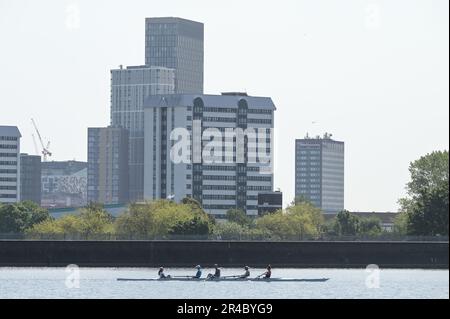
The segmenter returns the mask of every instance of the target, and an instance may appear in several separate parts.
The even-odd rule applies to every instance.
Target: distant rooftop
[[[173,69],[161,66],[142,65],[136,66],[129,66],[119,65],[119,67],[115,69],[110,70],[113,71],[122,71],[129,70],[127,71],[136,70],[148,69],[155,70],[159,69],[162,70],[173,70]]]
[[[61,175],[59,174],[69,175],[73,174],[87,168],[87,162],[83,162],[79,161],[70,160],[68,161],[60,161],[42,162],[43,175]]]
[[[221,95],[226,96],[247,96],[249,95],[245,92],[222,92]]]
[[[275,110],[276,108],[271,98],[269,97],[256,97],[245,95],[228,94],[222,95],[183,94],[170,94],[168,95],[155,95],[149,96],[144,102],[144,108],[165,107],[182,107],[193,106],[193,102],[196,98],[200,98],[203,100],[205,107],[218,107],[237,108],[239,101],[243,99],[246,100],[250,109],[268,109]]]
[[[41,158],[41,157],[40,155],[36,155],[25,153],[20,153],[20,156],[23,157],[30,157],[37,158]]]
[[[182,22],[187,23],[191,23],[202,24],[203,26],[203,23],[187,19],[176,17],[147,17],[146,20],[147,23],[178,23]]]
[[[17,126],[1,126],[0,124],[0,136],[9,136],[18,137],[22,137],[20,132]]]
[[[308,143],[312,144],[316,144],[318,142],[325,141],[329,141],[339,143],[345,143],[343,142],[332,139],[332,137],[333,135],[327,132],[325,132],[322,136],[318,135],[312,137],[307,133],[305,137],[302,139],[296,139],[297,142]]]

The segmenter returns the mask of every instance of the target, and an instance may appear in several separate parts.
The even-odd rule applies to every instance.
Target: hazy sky
[[[348,210],[397,211],[397,199],[404,195],[404,186],[409,177],[408,168],[409,162],[433,150],[448,149],[449,113],[449,9],[447,0],[345,1],[251,0],[163,0],[116,0],[63,1],[0,0],[0,125],[18,125],[22,133],[22,152],[34,153],[30,117],[35,119],[45,139],[49,139],[55,160],[87,160],[87,126],[107,126],[109,122],[110,69],[123,65],[144,65],[144,17],[177,16],[205,23],[205,93],[215,94],[224,91],[246,91],[251,95],[271,96],[278,109],[275,114],[276,153],[275,158],[275,187],[283,190],[285,204],[292,200],[294,193],[294,141],[308,132],[312,135],[332,132],[334,138],[345,142],[345,205]]]

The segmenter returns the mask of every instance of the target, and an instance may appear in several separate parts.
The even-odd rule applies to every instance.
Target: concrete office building
[[[20,154],[20,195],[21,201],[32,201],[37,204],[41,206],[41,157],[38,155]]]
[[[15,126],[0,126],[0,203],[12,203],[20,201],[20,141],[21,135],[19,129]]]
[[[129,200],[136,201],[142,200],[143,196],[143,185],[144,137],[144,128],[143,107],[145,98],[150,95],[161,94],[170,94],[174,93],[175,77],[174,70],[161,67],[133,66],[130,67],[111,70],[111,126],[120,126],[128,129],[129,135]]]
[[[78,161],[52,161],[50,162],[41,162],[41,183],[42,187],[41,194],[41,206],[47,208],[79,207],[87,205],[87,163]]]
[[[249,215],[257,216],[258,212],[258,193],[273,191],[273,179],[271,154],[273,139],[272,130],[274,123],[275,106],[269,97],[251,97],[244,93],[224,93],[220,95],[193,95],[189,94],[157,96],[150,96],[145,103],[145,170],[144,198],[149,200],[171,198],[178,202],[185,197],[191,197],[199,201],[207,213],[213,214],[220,218],[225,216],[227,210],[234,208],[242,209]],[[204,158],[209,139],[208,134],[212,132],[220,135],[220,143],[224,142],[223,132],[238,129],[247,130],[258,129],[265,134],[258,135],[256,149],[247,141],[240,149],[235,142],[220,144],[219,149],[225,152],[216,154],[213,160]],[[177,145],[176,134],[171,136],[175,129],[185,130],[189,137],[187,161],[175,162],[170,150]],[[270,158],[270,165],[258,157],[257,161],[248,160],[258,151]],[[244,152],[244,161],[237,160]]]
[[[295,168],[295,196],[298,197],[302,196],[310,201],[316,206],[322,209],[326,213],[336,213],[344,210],[344,142],[335,141],[331,139],[331,135],[326,134],[322,137],[310,138],[308,136],[304,139],[296,139]]]
[[[149,66],[157,66],[171,68],[175,70],[175,93],[182,94],[188,93],[203,94],[204,68],[204,25],[201,23],[184,19],[171,17],[162,17],[160,18],[146,18],[145,47],[145,64]]]
[[[129,140],[128,131],[121,127],[108,127],[104,128],[88,128],[88,192],[87,196],[89,202],[97,202],[105,204],[112,204],[127,203],[129,199],[128,170],[128,156]]]

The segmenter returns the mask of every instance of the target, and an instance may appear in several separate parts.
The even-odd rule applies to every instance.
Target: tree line
[[[100,204],[92,203],[81,209],[78,214],[66,215],[57,219],[53,218],[48,211],[31,202],[24,202],[12,204],[0,204],[0,234],[21,234],[24,238],[47,239],[139,239],[202,238],[231,240],[236,239],[258,240],[313,239],[348,236],[373,237],[381,236],[385,233],[378,218],[363,218],[344,210],[336,215],[333,219],[326,221],[321,210],[303,198],[297,198],[285,209],[261,217],[251,218],[239,209],[232,209],[227,212],[225,221],[216,220],[205,212],[197,201],[186,197],[181,203],[165,200],[130,204],[125,212],[116,217],[111,216]],[[411,179],[407,186],[407,197],[400,199],[400,212],[395,220],[394,233],[401,236],[448,236],[449,203],[448,198],[448,151],[431,153],[410,164]]]

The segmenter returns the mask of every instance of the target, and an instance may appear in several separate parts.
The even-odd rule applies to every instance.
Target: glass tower
[[[145,64],[148,66],[157,66],[175,69],[175,93],[184,93],[203,94],[204,68],[204,25],[201,23],[179,18],[166,17],[164,18],[146,18]]]

